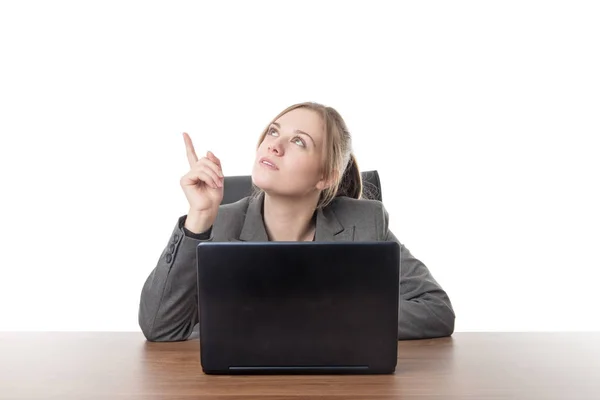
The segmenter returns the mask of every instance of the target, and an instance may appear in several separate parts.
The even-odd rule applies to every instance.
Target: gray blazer
[[[325,208],[317,212],[315,241],[395,241],[401,245],[401,267],[398,335],[398,339],[415,339],[447,336],[453,334],[455,317],[449,297],[435,280],[424,264],[414,257],[396,238],[388,228],[388,214],[381,202],[373,200],[358,200],[340,196]],[[197,293],[196,246],[201,241],[185,235],[183,228],[186,216],[181,216],[178,221],[165,248],[160,256],[156,266],[147,279],[142,289],[139,310],[139,324],[146,338],[151,341],[185,341],[191,334],[198,322],[197,303]],[[220,206],[209,241],[268,241],[261,213],[264,194],[257,198],[247,197],[235,203]]]

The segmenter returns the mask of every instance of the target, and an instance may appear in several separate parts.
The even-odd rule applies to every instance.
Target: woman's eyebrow
[[[312,136],[305,132],[301,130],[296,129],[295,131],[294,129],[294,133],[299,134],[305,135],[309,137],[313,143],[313,144],[316,148],[316,144]],[[280,124],[276,122],[274,122],[270,125],[273,125],[279,129],[281,128]]]

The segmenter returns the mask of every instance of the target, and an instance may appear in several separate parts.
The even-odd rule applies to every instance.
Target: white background
[[[178,180],[188,169],[181,132],[189,131],[200,155],[209,149],[221,158],[226,175],[250,174],[258,134],[277,112],[298,101],[316,101],[335,107],[344,116],[354,136],[356,158],[363,170],[377,169],[381,175],[384,199],[394,233],[430,270],[451,297],[457,315],[456,331],[598,330],[599,241],[600,17],[598,2],[556,1],[423,1],[406,3],[329,1],[138,2],[120,1],[8,1],[0,3],[0,171],[1,177],[0,330],[136,330],[140,290],[167,243],[177,218],[188,210]]]

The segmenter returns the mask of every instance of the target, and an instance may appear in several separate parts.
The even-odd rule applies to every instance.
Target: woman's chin
[[[268,191],[273,188],[277,187],[274,177],[270,174],[265,174],[264,171],[259,171],[255,170],[252,174],[252,183],[260,189],[264,191]]]

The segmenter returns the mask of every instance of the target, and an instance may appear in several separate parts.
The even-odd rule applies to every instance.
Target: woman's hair
[[[321,192],[317,208],[325,208],[335,197],[344,196],[360,199],[363,189],[362,177],[352,150],[352,140],[346,124],[341,116],[334,108],[311,102],[306,102],[293,105],[280,112],[267,126],[260,136],[257,148],[261,144],[269,129],[270,125],[283,115],[295,109],[304,108],[317,112],[323,121],[325,132],[325,137],[322,163],[324,176],[327,180],[332,179],[332,184]]]

